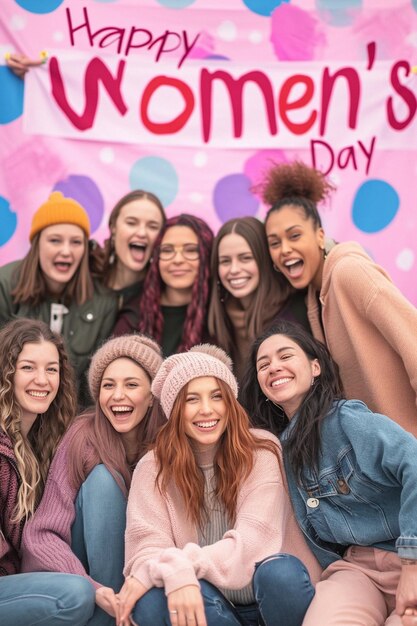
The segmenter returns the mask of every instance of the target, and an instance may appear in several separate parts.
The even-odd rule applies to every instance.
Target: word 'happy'
[[[155,54],[155,62],[159,61],[163,55],[174,53],[180,54],[178,68],[182,65],[194,47],[201,33],[198,33],[190,43],[187,32],[183,30],[179,32],[166,30],[159,36],[155,37],[150,30],[133,26],[130,29],[112,26],[101,28],[94,32],[89,19],[87,8],[83,7],[83,21],[77,24],[73,21],[70,8],[66,8],[66,13],[69,31],[71,46],[75,46],[75,33],[86,35],[90,47],[109,48],[114,52],[127,56],[133,51],[141,49],[153,50]]]

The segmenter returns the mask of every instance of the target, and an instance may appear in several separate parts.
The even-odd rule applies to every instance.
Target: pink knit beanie
[[[155,341],[145,335],[137,334],[117,337],[109,340],[93,355],[88,374],[89,385],[91,394],[95,401],[98,398],[101,380],[105,370],[110,363],[119,358],[130,358],[146,371],[153,380],[162,362],[162,358],[161,349]]]
[[[208,344],[201,344],[192,347],[188,352],[173,355],[164,360],[152,384],[152,394],[159,399],[167,418],[170,417],[174,403],[181,389],[191,380],[201,377],[212,376],[225,382],[232,390],[233,394],[237,397],[238,387],[236,379],[232,372],[232,362],[230,358],[221,348]]]

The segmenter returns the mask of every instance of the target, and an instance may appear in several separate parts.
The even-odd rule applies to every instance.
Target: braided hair
[[[199,264],[198,275],[192,290],[192,297],[187,309],[181,341],[177,351],[181,352],[187,350],[192,346],[202,342],[206,324],[210,285],[210,261],[213,233],[210,227],[200,218],[187,214],[182,214],[167,220],[155,242],[154,253],[143,287],[144,296],[141,300],[139,310],[139,331],[152,336],[159,344],[162,339],[164,321],[161,306],[161,295],[164,284],[160,276],[158,253],[163,238],[168,229],[175,226],[187,226],[198,236],[199,250]]]

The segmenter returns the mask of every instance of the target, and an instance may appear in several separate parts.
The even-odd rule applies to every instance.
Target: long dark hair
[[[288,420],[282,408],[268,401],[261,389],[257,378],[256,361],[259,348],[264,341],[273,335],[284,335],[298,345],[309,360],[317,359],[321,368],[321,372],[308,392],[297,412],[296,420],[288,437],[284,438],[283,449],[294,474],[301,484],[304,469],[317,469],[321,443],[320,430],[322,421],[333,408],[334,402],[343,398],[343,392],[337,366],[326,347],[306,332],[301,326],[282,320],[262,334],[253,344],[241,391],[241,401],[250,416],[252,425],[267,429],[279,437],[288,425]]]
[[[164,236],[168,229],[175,226],[187,226],[197,235],[199,248],[199,263],[198,276],[193,285],[191,302],[188,306],[181,339],[177,352],[185,351],[194,345],[201,343],[205,329],[210,287],[210,258],[213,235],[212,231],[205,221],[195,216],[184,214],[167,219],[155,242],[154,253],[143,287],[143,296],[141,300],[139,310],[139,331],[153,337],[157,342],[161,343],[164,323],[161,306],[161,297],[163,286],[159,268],[158,251]]]
[[[271,321],[277,314],[286,302],[289,295],[293,290],[287,281],[274,271],[268,251],[268,245],[263,224],[257,219],[253,217],[243,217],[230,220],[221,227],[214,240],[211,261],[212,286],[208,319],[208,326],[210,335],[216,338],[218,345],[233,355],[235,346],[234,331],[225,306],[227,299],[231,297],[228,291],[224,288],[219,279],[219,246],[222,239],[228,234],[236,234],[242,237],[248,244],[262,277],[256,290],[252,295],[252,300],[246,312],[247,327],[248,337],[253,340]]]

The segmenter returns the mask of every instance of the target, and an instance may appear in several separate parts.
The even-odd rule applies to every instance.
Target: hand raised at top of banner
[[[41,65],[45,63],[47,59],[47,54],[45,51],[41,51],[39,59],[32,59],[24,54],[12,53],[7,53],[5,56],[6,64],[18,77],[23,78],[24,76],[31,67],[36,67]]]

